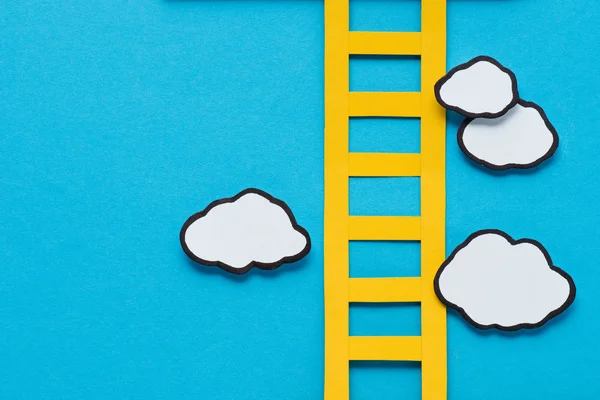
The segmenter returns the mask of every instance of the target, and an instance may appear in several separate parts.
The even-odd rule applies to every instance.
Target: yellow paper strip
[[[408,216],[351,216],[349,219],[349,240],[362,240],[369,241],[380,240],[384,241],[419,240],[421,237],[421,224],[420,217]]]
[[[402,278],[351,278],[349,282],[349,302],[356,302],[373,303],[382,302],[419,302],[421,299],[421,277],[404,277]]]
[[[421,361],[421,337],[415,336],[396,336],[392,337],[380,336],[351,336],[349,339],[349,350],[350,360],[376,360],[399,361]]]
[[[421,138],[421,202],[422,244],[421,248],[422,308],[422,400],[443,400],[447,399],[446,332],[446,319],[445,308],[438,300],[433,290],[433,281],[435,274],[445,258],[445,206],[446,202],[445,185],[445,111],[438,104],[434,97],[434,85],[445,73],[446,49],[446,0],[422,0],[422,67],[421,71],[422,105]]]
[[[420,32],[349,32],[349,53],[355,55],[420,55],[422,41]]]
[[[351,117],[421,117],[421,94],[417,92],[349,92],[349,113]]]
[[[348,279],[349,273],[348,226],[349,207],[348,202],[348,121],[349,65],[348,42],[349,16],[349,0],[325,0],[325,164],[324,243],[325,341],[325,400],[349,399],[348,337],[349,333]]]
[[[405,154],[383,153],[362,153],[354,152],[349,154],[349,175],[352,177],[369,177],[382,176],[396,177],[405,176],[420,176],[421,166],[421,159],[420,154]]]

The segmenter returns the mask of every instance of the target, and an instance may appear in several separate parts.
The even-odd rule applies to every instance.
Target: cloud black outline
[[[481,55],[463,64],[461,64],[453,68],[434,85],[435,98],[440,105],[449,110],[454,111],[468,118],[486,118],[490,119],[499,117],[506,114],[509,110],[517,104],[519,100],[519,96],[516,76],[511,70],[503,66],[502,64],[492,57]],[[482,61],[485,61],[493,64],[498,67],[501,71],[509,75],[512,85],[513,99],[504,109],[499,112],[495,113],[486,112],[482,113],[471,113],[459,107],[450,105],[442,100],[440,91],[442,86],[454,76],[457,72],[468,69],[475,64]]]
[[[247,188],[233,197],[220,199],[213,201],[203,210],[194,214],[186,220],[181,229],[179,237],[181,245],[184,251],[189,258],[198,263],[208,266],[216,266],[228,272],[239,275],[244,274],[254,267],[264,270],[273,270],[284,264],[298,261],[305,257],[311,250],[311,240],[309,234],[304,228],[297,224],[296,220],[289,206],[284,202],[259,189],[253,188]],[[210,210],[219,205],[229,203],[233,203],[245,195],[251,193],[259,195],[276,205],[282,208],[288,216],[294,230],[302,234],[306,239],[306,244],[302,251],[292,256],[287,256],[274,263],[265,263],[253,261],[241,268],[236,268],[220,261],[215,261],[205,260],[193,254],[185,242],[185,234],[188,228],[197,220],[207,215]]]
[[[464,133],[467,127],[476,118],[469,118],[465,119],[459,128],[457,136],[458,146],[465,155],[473,161],[488,168],[495,170],[520,169],[527,169],[536,167],[546,160],[553,156],[558,148],[559,142],[559,137],[556,130],[549,120],[544,110],[540,106],[535,103],[521,99],[516,103],[526,108],[533,108],[539,112],[547,128],[551,133],[553,137],[553,142],[550,148],[543,156],[532,162],[527,164],[522,164],[512,163],[501,165],[493,164],[479,158],[466,149],[463,139]]]
[[[466,320],[475,327],[482,330],[487,330],[494,328],[504,331],[515,331],[521,329],[532,329],[541,327],[553,318],[565,311],[573,302],[576,296],[576,287],[571,276],[559,267],[553,265],[550,255],[542,244],[536,240],[527,238],[516,240],[503,231],[496,229],[484,229],[472,233],[464,242],[457,246],[437,271],[434,280],[434,290],[437,297],[444,305],[457,311]],[[539,322],[534,324],[528,323],[523,323],[512,326],[505,326],[497,324],[483,325],[476,322],[465,312],[463,308],[449,301],[442,295],[439,284],[439,280],[444,270],[452,261],[458,252],[469,245],[474,239],[485,234],[496,234],[502,236],[513,246],[523,243],[531,244],[537,247],[543,254],[548,264],[549,268],[557,273],[567,280],[570,290],[569,295],[561,307],[552,311],[543,319]]]

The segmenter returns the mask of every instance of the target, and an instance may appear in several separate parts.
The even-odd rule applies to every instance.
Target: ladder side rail
[[[349,399],[349,287],[349,251],[348,228],[349,202],[348,176],[349,124],[348,108],[349,84],[349,0],[325,0],[325,170],[324,278],[325,302],[325,400]]]
[[[434,277],[445,256],[445,110],[437,104],[434,96],[434,83],[445,74],[446,64],[446,0],[422,0],[421,97],[422,102],[421,139],[421,236],[422,328],[422,400],[446,400],[447,394],[446,313],[445,308],[436,297],[433,288]]]

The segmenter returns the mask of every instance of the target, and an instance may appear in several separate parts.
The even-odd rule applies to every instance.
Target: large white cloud
[[[504,115],[495,119],[489,119],[479,118],[465,121],[458,131],[458,142],[461,149],[468,157],[481,164],[493,169],[524,168],[530,168],[536,166],[553,155],[558,146],[558,136],[556,131],[541,108],[536,104],[520,100],[518,104]]]
[[[575,288],[572,278],[565,272],[552,264],[551,258],[545,249],[539,242],[529,239],[514,240],[504,232],[497,230],[485,230],[476,232],[454,250],[437,273],[434,283],[436,294],[444,304],[458,310],[462,316],[475,326],[482,329],[495,328],[506,330],[513,330],[538,327],[563,311],[573,302],[575,295]]]
[[[285,263],[297,261],[304,257],[310,250],[311,244],[308,232],[297,224],[291,211],[285,203],[258,189],[247,189],[233,197],[219,200],[212,203],[205,209],[189,218],[181,229],[180,236],[181,245],[188,256],[195,261],[205,265],[218,266],[232,273],[241,274],[246,272],[254,266],[264,269],[273,269]]]
[[[435,84],[435,94],[438,101],[443,107],[457,112],[465,116],[472,118],[482,117],[487,118],[495,118],[504,114],[515,105],[519,98],[516,78],[513,72],[503,66],[493,58],[485,56],[481,56],[473,59],[452,69]]]

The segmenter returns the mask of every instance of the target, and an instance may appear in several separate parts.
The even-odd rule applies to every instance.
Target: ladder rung
[[[421,299],[421,277],[403,277],[401,278],[350,278],[349,283],[349,302],[375,303],[382,302],[419,302]]]
[[[393,361],[420,361],[422,356],[421,345],[421,337],[417,336],[349,336],[349,360],[356,360]]]
[[[421,159],[420,154],[404,154],[382,153],[364,153],[354,152],[349,154],[349,176],[357,177],[376,176],[420,176],[421,168]]]
[[[349,117],[420,117],[421,113],[421,92],[350,92],[348,100],[349,102]]]
[[[349,53],[355,55],[421,55],[421,45],[422,41],[420,32],[349,32]]]
[[[386,241],[399,241],[420,240],[421,234],[421,222],[420,217],[414,216],[349,216],[349,240],[358,240],[373,241],[377,240]]]

